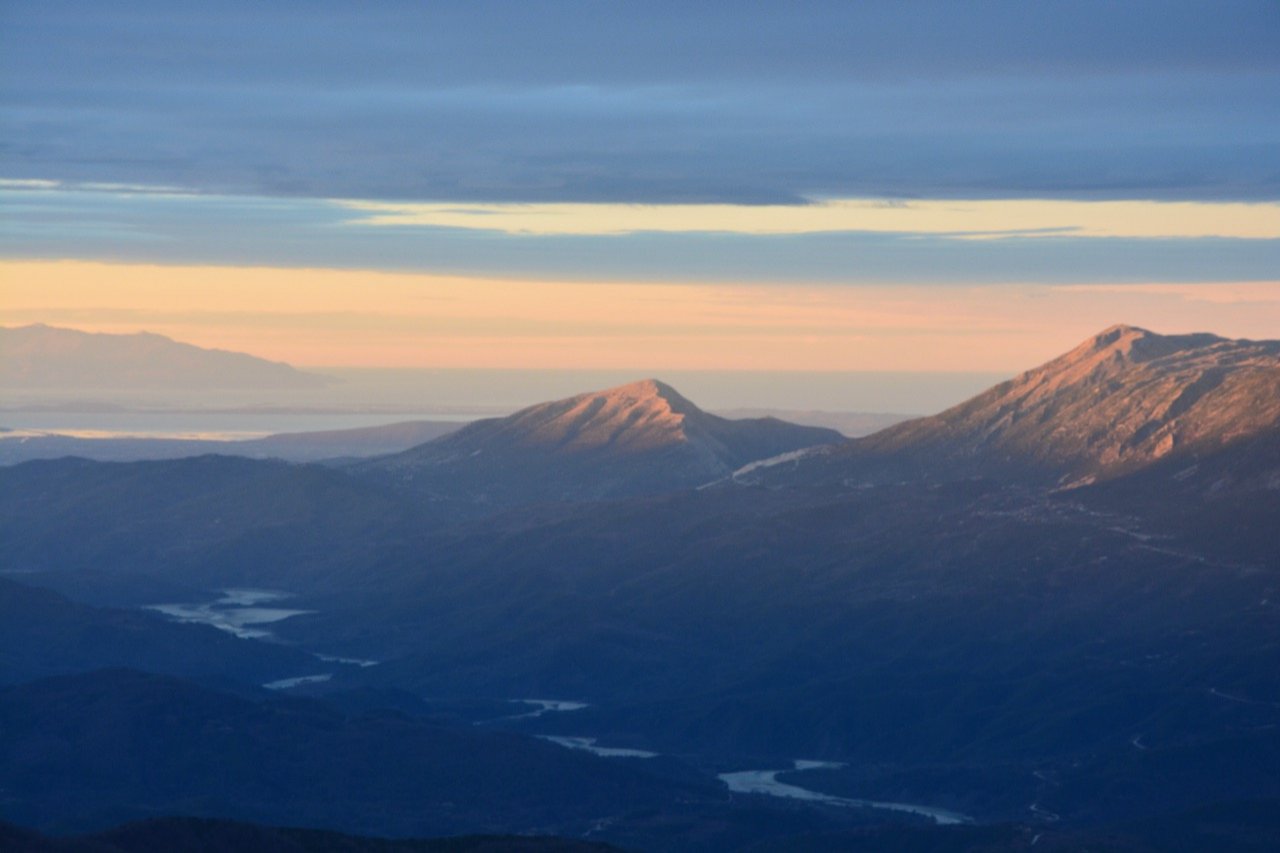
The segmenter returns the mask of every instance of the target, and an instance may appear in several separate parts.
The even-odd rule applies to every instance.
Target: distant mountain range
[[[102,461],[128,461],[172,459],[209,454],[217,454],[302,462],[334,460],[383,455],[401,451],[457,430],[463,425],[456,421],[403,421],[374,427],[272,434],[261,438],[226,441],[194,439],[121,437],[117,438],[84,438],[67,435],[6,435],[0,431],[0,465],[33,460],[75,456]]]
[[[325,377],[300,371],[289,365],[235,352],[197,347],[153,333],[117,334],[91,333],[39,324],[19,327],[0,327],[0,387],[27,390],[83,389],[178,390],[186,391],[244,389],[267,390],[291,390],[323,387],[330,381]]]
[[[460,429],[464,421],[412,420],[370,427],[278,433],[254,439],[221,440],[128,436],[87,437],[35,430],[0,431],[0,466],[27,461],[75,456],[100,461],[132,461],[172,459],[208,454],[272,458],[295,462],[336,462],[397,453]],[[846,436],[862,436],[907,419],[906,415],[752,409],[717,412],[720,417],[732,419],[773,418],[797,424],[834,429]]]
[[[365,476],[377,475],[436,498],[499,505],[530,502],[599,500],[696,487],[725,476],[752,462],[808,447],[844,440],[836,430],[801,426],[770,418],[730,420],[705,413],[665,383],[651,379],[529,407],[508,417],[474,422],[451,434],[395,455],[361,463],[352,469]]]

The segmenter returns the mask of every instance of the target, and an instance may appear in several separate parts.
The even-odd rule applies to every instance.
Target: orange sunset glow
[[[313,366],[488,368],[569,368],[771,370],[1005,371],[1044,358],[1116,316],[1131,316],[1175,332],[1206,323],[1244,337],[1261,337],[1280,325],[1280,285],[1269,283],[1147,286],[1097,285],[1042,287],[864,285],[848,288],[791,285],[784,291],[754,285],[531,281],[346,270],[166,266],[62,261],[0,263],[6,286],[0,296],[0,311],[12,322],[44,322],[102,332],[154,331],[204,346],[247,351],[269,358]]]

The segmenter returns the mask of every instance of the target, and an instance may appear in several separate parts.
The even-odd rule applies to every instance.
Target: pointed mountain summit
[[[609,447],[620,453],[634,453],[688,441],[707,415],[669,386],[657,380],[647,379],[599,392],[587,393],[563,400],[536,405],[493,423],[495,429],[487,432],[484,442],[491,446],[496,442],[525,447],[539,447],[565,454]]]
[[[1197,457],[1247,442],[1280,440],[1280,341],[1231,340],[1210,334],[1162,335],[1133,326],[1117,325],[1100,332],[1065,354],[937,415],[906,422],[844,445],[823,462],[833,476],[869,479],[945,479],[970,476],[992,476],[1063,484],[1104,479],[1134,471],[1166,458]]]
[[[507,417],[477,421],[451,434],[401,453],[355,466],[357,471],[387,476],[434,496],[501,505],[526,502],[605,499],[695,487],[727,475],[750,462],[817,445],[844,440],[835,430],[797,425],[772,418],[732,420],[707,414],[664,382],[648,379],[613,388],[532,406]]]

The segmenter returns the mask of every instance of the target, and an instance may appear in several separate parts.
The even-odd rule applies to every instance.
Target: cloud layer
[[[485,213],[463,205],[383,207],[320,200],[54,188],[8,190],[0,208],[0,257],[42,259],[68,258],[146,263],[394,270],[543,280],[861,284],[890,283],[1076,283],[1274,281],[1280,265],[1280,239],[1266,237],[1277,229],[1275,205],[1172,205],[1185,215],[1160,223],[1162,205],[1103,205],[1099,216],[1089,204],[928,203],[912,208],[855,207],[842,227],[869,228],[865,217],[883,216],[886,230],[812,230],[802,227],[810,208],[725,208],[720,211],[740,226],[684,211],[684,221],[668,209],[572,208],[571,220],[531,235],[512,227],[548,209]],[[638,216],[641,224],[659,222],[670,212],[672,230],[629,230],[608,216]],[[1214,214],[1223,210],[1248,213],[1234,232],[1231,216]],[[928,217],[938,208],[947,215],[930,230]],[[750,230],[758,218],[776,230]],[[968,239],[993,234],[1008,239]],[[724,230],[694,230],[720,225]]]
[[[422,226],[537,236],[562,235],[621,235],[641,233],[716,233],[758,235],[789,235],[846,233],[928,235],[977,240],[1043,237],[1174,239],[1221,238],[1251,240],[1280,240],[1280,204],[1189,202],[1007,200],[921,200],[889,203],[870,199],[831,199],[803,205],[663,204],[501,204],[338,202],[364,215],[353,222],[380,227]]]
[[[209,192],[396,200],[795,203],[814,197],[1280,199],[1280,100],[1280,6],[1266,0],[1214,3],[1163,0],[1050,2],[744,3],[294,3],[50,2],[4,5],[0,39],[0,120],[5,128],[4,171],[9,177],[179,186]]]

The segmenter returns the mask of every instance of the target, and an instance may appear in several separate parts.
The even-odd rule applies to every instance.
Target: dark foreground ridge
[[[281,828],[211,819],[168,817],[143,821],[88,835],[56,838],[42,835],[0,822],[0,848],[8,853],[205,853],[609,853],[620,849],[606,844],[562,838],[480,835],[433,839],[387,839],[356,836],[313,829]]]
[[[847,831],[804,834],[738,847],[748,853],[1015,853],[1221,853],[1271,853],[1280,839],[1279,801],[1258,800],[1209,806],[1191,812],[1166,815],[1155,821],[1076,831],[1011,824],[954,827],[880,826]],[[308,829],[275,827],[203,818],[163,817],[129,824],[86,835],[51,837],[0,821],[0,848],[8,853],[293,853],[618,853],[627,849],[599,842],[543,836],[475,835],[428,839],[387,839]]]
[[[519,734],[413,718],[390,711],[348,714],[326,703],[277,695],[232,694],[178,679],[126,670],[106,670],[37,681],[0,689],[0,776],[5,792],[5,815],[24,824],[54,830],[98,827],[151,815],[197,811],[218,817],[392,835],[428,837],[487,830],[521,834],[549,826],[589,825],[599,817],[636,809],[669,807],[675,799],[715,794],[710,780],[684,784],[658,778],[631,763],[605,762],[590,755]]]

